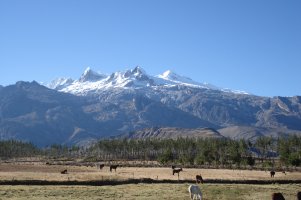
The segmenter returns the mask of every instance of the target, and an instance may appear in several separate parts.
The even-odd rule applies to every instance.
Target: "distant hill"
[[[135,131],[119,136],[118,138],[142,139],[151,138],[164,139],[171,138],[175,139],[180,137],[185,138],[224,138],[219,132],[213,129],[209,128],[197,128],[193,129],[181,128],[163,127],[165,128],[146,128],[142,130]]]
[[[15,139],[29,141],[40,146],[50,145],[55,143],[60,144],[68,144],[79,143],[98,138],[95,134],[101,127],[92,117],[83,112],[82,107],[86,102],[83,98],[74,96],[74,95],[62,93],[49,89],[34,82],[19,82],[14,85],[4,87],[0,92],[0,136],[1,140],[10,139]]]
[[[253,127],[243,126],[233,126],[224,128],[218,130],[221,135],[228,138],[237,139],[247,139],[253,141],[262,136],[271,136],[276,138],[279,137],[285,137],[292,134],[301,135],[301,131],[295,130],[291,130],[280,128],[274,128],[276,129],[270,128]]]

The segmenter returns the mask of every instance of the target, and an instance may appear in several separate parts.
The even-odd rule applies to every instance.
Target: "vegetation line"
[[[112,180],[90,181],[57,181],[35,180],[4,180],[0,181],[0,185],[35,185],[46,186],[53,185],[82,186],[99,186],[112,185],[135,184],[143,183],[146,184],[155,184],[166,183],[170,184],[189,183],[195,183],[195,180],[156,180],[148,178],[143,178],[145,179],[139,179],[117,180]],[[232,180],[212,179],[208,179],[204,180],[205,183],[214,184],[253,184],[257,185],[274,184],[301,184],[301,180]]]
[[[194,167],[218,168],[239,169],[243,168],[277,170],[282,171],[297,170],[301,163],[301,137],[294,135],[283,138],[261,137],[254,141],[209,138],[203,139],[188,138],[168,139],[162,139],[150,138],[142,140],[122,139],[104,139],[88,147],[79,147],[75,146],[71,147],[59,145],[54,145],[44,148],[38,148],[31,144],[18,141],[0,141],[0,160],[6,161],[9,159],[15,159],[25,157],[34,157],[43,158],[48,164],[52,164],[52,161],[77,161],[80,159],[86,163],[99,163],[120,164],[119,161],[144,161],[144,165],[150,163],[158,163],[162,166],[179,165],[185,167]]]

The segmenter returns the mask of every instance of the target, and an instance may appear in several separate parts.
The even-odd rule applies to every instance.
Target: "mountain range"
[[[236,139],[244,138],[253,140],[260,136],[266,135],[279,136],[285,136],[289,134],[301,134],[301,96],[287,97],[263,97],[250,94],[246,92],[221,88],[205,83],[200,83],[179,75],[168,70],[160,75],[154,76],[149,75],[140,66],[121,72],[116,72],[109,75],[98,73],[88,67],[77,81],[70,78],[59,78],[47,84],[42,85],[36,82],[26,82],[20,81],[13,85],[0,88],[0,140],[15,139],[29,141],[39,146],[45,146],[55,143],[73,145],[71,144],[85,145],[98,139],[121,135],[134,138],[155,137],[168,137],[193,135],[203,137],[228,137]]]

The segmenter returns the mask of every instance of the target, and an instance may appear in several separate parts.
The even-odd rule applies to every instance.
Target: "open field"
[[[25,199],[40,200],[48,199],[52,200],[77,199],[101,200],[118,199],[126,199],[131,200],[135,199],[140,200],[163,200],[168,199],[181,200],[190,199],[187,189],[189,184],[125,184],[127,185],[109,186],[49,186],[0,186],[0,200],[21,200]],[[274,192],[282,192],[287,200],[295,200],[297,191],[301,191],[301,185],[296,184],[280,185],[275,184],[271,185],[247,185],[215,184],[203,184],[201,186],[204,200],[213,200],[217,199],[222,200],[267,200],[271,199],[271,194]]]
[[[105,166],[102,170],[95,168],[97,167],[75,166],[51,165],[46,165],[43,163],[36,162],[28,163],[15,163],[0,163],[0,180],[36,180],[59,181],[73,181],[118,180],[133,179],[150,178],[156,180],[178,180],[178,175],[173,176],[171,168],[163,168],[123,167],[117,168],[116,172],[110,172],[109,167]],[[194,180],[196,174],[201,174],[205,180],[208,179],[241,180],[272,180],[268,171],[242,170],[212,169],[188,169],[184,168],[184,171],[180,173],[179,180]],[[277,171],[274,180],[301,180],[301,172],[286,172],[286,174]],[[68,169],[68,174],[60,174],[61,170]]]
[[[9,199],[15,200],[28,199],[56,199],[89,199],[93,200],[118,199],[150,199],[176,199],[180,200],[189,199],[188,190],[188,183],[167,184],[127,184],[112,186],[56,186],[52,185],[48,186],[34,186],[16,185],[18,186],[4,185],[0,185],[0,200]],[[150,178],[157,180],[178,180],[177,175],[173,176],[171,168],[161,168],[125,167],[117,168],[117,172],[110,172],[108,167],[106,166],[101,170],[94,167],[78,166],[50,165],[40,162],[17,162],[13,163],[0,163],[0,181],[11,180],[71,181],[123,180],[132,179]],[[272,184],[264,185],[232,184],[205,184],[201,185],[204,199],[210,200],[219,199],[245,200],[270,199],[271,193],[276,192],[282,192],[288,200],[295,199],[296,192],[301,190],[301,184]],[[185,169],[180,174],[180,180],[194,180],[195,174],[202,174],[204,179],[212,179],[235,180],[271,180],[269,173],[264,171],[212,169]],[[288,172],[285,174],[277,171],[274,179],[281,180],[301,180],[301,172]],[[68,169],[68,174],[59,174],[64,169]]]

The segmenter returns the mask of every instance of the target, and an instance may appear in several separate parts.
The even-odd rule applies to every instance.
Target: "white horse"
[[[190,194],[190,198],[194,200],[196,196],[196,199],[202,200],[202,193],[198,185],[189,185],[188,190]]]

